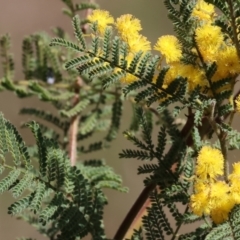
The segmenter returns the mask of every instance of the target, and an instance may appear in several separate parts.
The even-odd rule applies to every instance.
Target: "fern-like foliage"
[[[90,3],[75,4],[72,0],[62,0],[66,7],[62,12],[71,18],[75,37],[75,42],[60,28],[54,29],[55,36],[49,46],[50,38],[47,34],[39,33],[24,37],[22,45],[22,64],[24,81],[14,82],[14,62],[10,50],[10,39],[8,35],[1,36],[0,43],[3,71],[1,79],[1,88],[13,91],[21,98],[35,95],[53,105],[55,112],[51,113],[36,109],[24,108],[20,113],[31,115],[38,119],[39,123],[33,121],[24,126],[30,128],[36,140],[36,145],[27,147],[15,128],[0,115],[0,171],[7,174],[0,180],[0,192],[10,191],[16,200],[9,208],[9,213],[25,220],[51,239],[80,239],[89,234],[95,239],[106,239],[103,222],[103,209],[108,200],[101,189],[108,188],[124,192],[128,190],[122,186],[121,179],[101,158],[79,161],[85,159],[85,155],[109,147],[111,142],[116,138],[121,124],[124,98],[130,100],[134,111],[129,129],[123,135],[135,146],[123,150],[120,154],[120,158],[134,158],[145,162],[138,169],[138,174],[145,174],[144,184],[154,186],[155,190],[149,196],[150,204],[142,220],[143,226],[135,230],[131,239],[163,239],[170,235],[172,239],[238,239],[238,205],[233,209],[227,222],[217,226],[209,224],[204,224],[190,232],[183,234],[178,234],[182,225],[202,221],[208,222],[205,216],[199,217],[192,214],[189,204],[194,187],[194,160],[204,144],[203,138],[210,138],[215,133],[220,141],[215,143],[226,156],[228,150],[239,149],[239,135],[230,127],[235,107],[232,98],[233,87],[237,74],[233,71],[226,77],[216,74],[223,69],[214,61],[206,61],[201,51],[196,36],[199,20],[193,13],[197,3],[193,1],[164,0],[168,15],[173,24],[176,36],[181,46],[181,59],[163,68],[161,59],[168,56],[156,56],[146,51],[133,51],[128,41],[121,36],[115,36],[114,27],[106,27],[104,32],[98,30],[101,23],[95,22],[88,25],[88,19],[82,19],[77,15],[78,11],[95,9],[97,5]],[[225,39],[226,46],[234,42],[239,57],[239,39],[240,20],[239,1],[205,0],[221,10],[222,15],[216,18],[213,24],[220,26]],[[68,146],[76,148],[77,163],[75,167],[70,166],[67,152]],[[187,110],[185,126],[180,130],[179,117],[181,112]],[[96,139],[96,132],[104,132],[102,139]],[[48,129],[47,124],[55,125],[56,129]],[[12,163],[8,164],[7,155],[12,157]],[[228,124],[223,121],[229,116],[231,116]],[[182,213],[179,209],[179,205],[186,210]],[[87,144],[82,140],[93,139]],[[87,25],[91,33],[86,35]],[[69,155],[72,161],[71,149]],[[169,110],[170,105],[174,110]],[[174,221],[172,225],[170,218]]]
[[[163,209],[163,206],[160,200],[157,196],[157,192],[154,192],[151,196],[151,201],[152,203],[151,208],[148,209],[148,215],[143,217],[143,223],[145,230],[146,228],[147,233],[146,235],[147,239],[162,239],[164,238],[164,234],[165,232],[168,236],[173,234],[173,230],[170,224],[169,219],[166,215]]]
[[[163,114],[158,116],[162,125],[158,133],[157,144],[154,144],[151,129],[152,120],[148,123],[147,118],[148,113],[137,107],[136,111],[139,127],[138,129],[142,131],[142,139],[138,138],[134,132],[130,131],[125,131],[124,136],[135,145],[138,149],[129,149],[123,150],[120,154],[120,158],[133,158],[144,161],[145,163],[138,168],[138,174],[148,174],[144,181],[146,185],[154,184],[159,186],[162,192],[153,191],[150,196],[151,205],[147,209],[147,214],[142,218],[144,231],[143,239],[169,239],[165,236],[170,236],[174,239],[179,230],[183,225],[195,222],[200,222],[203,218],[197,216],[192,213],[188,206],[190,196],[188,191],[193,187],[194,165],[193,159],[201,144],[200,138],[194,135],[199,134],[197,128],[193,128],[192,132],[196,147],[196,150],[186,146],[186,142],[182,138],[181,133],[174,123],[174,119],[169,111],[165,110]],[[210,230],[210,226],[203,225],[190,233],[179,235],[180,239],[195,239],[194,237],[204,238]],[[188,123],[198,126],[199,122],[191,118]],[[166,149],[170,139],[171,146],[166,154]],[[185,208],[185,212],[181,213],[179,205]],[[135,235],[139,238],[137,230],[131,238],[134,239]],[[202,107],[207,108],[210,103],[205,103]],[[170,170],[174,166],[176,170],[174,173]],[[146,161],[152,161],[147,164]],[[170,215],[165,215],[170,212]]]
[[[123,91],[125,95],[144,87],[148,85],[149,87],[139,92],[135,97],[135,101],[138,102],[146,101],[147,105],[150,105],[158,100],[164,99],[162,106],[167,106],[174,102],[177,99],[184,102],[184,98],[187,88],[186,80],[182,78],[177,78],[166,90],[162,87],[166,71],[164,68],[158,75],[157,82],[153,84],[152,80],[155,74],[155,71],[159,61],[159,57],[153,56],[149,53],[144,54],[141,51],[135,54],[134,58],[129,62],[129,66],[126,65],[127,61],[126,57],[129,53],[126,43],[118,37],[113,37],[112,30],[107,28],[103,38],[96,36],[92,38],[91,46],[87,47],[83,41],[83,33],[81,30],[74,27],[75,31],[75,35],[80,45],[78,45],[60,38],[54,38],[51,42],[51,46],[59,45],[75,51],[76,51],[81,55],[76,58],[72,59],[66,63],[66,68],[69,69],[77,68],[80,74],[88,76],[89,79],[95,81],[99,78],[103,78],[103,87],[105,88],[109,87],[113,84],[119,82],[119,80],[124,79],[127,75],[131,75],[138,79],[138,80],[126,86]],[[73,18],[73,26],[77,26],[79,22],[79,18],[77,16]],[[94,24],[92,28],[94,32]],[[101,57],[99,54],[101,51]]]
[[[156,183],[163,187],[174,181],[178,178],[178,174],[182,174],[182,170],[176,175],[172,174],[170,170],[172,166],[176,160],[176,156],[180,157],[183,162],[186,156],[186,149],[184,146],[184,142],[180,141],[181,136],[177,129],[172,125],[170,123],[170,127],[168,130],[167,126],[161,128],[158,134],[158,141],[157,146],[154,145],[151,134],[151,120],[149,123],[147,120],[147,115],[141,108],[137,108],[136,113],[138,117],[140,128],[142,131],[142,139],[137,138],[134,134],[127,130],[124,134],[127,139],[132,142],[135,146],[142,150],[128,149],[124,150],[119,154],[120,158],[134,158],[142,160],[149,160],[155,162],[151,164],[144,164],[138,168],[138,173],[141,174],[151,173],[151,175],[145,179],[145,184]],[[174,137],[175,141],[170,150],[166,155],[165,150],[167,142],[167,132]],[[166,115],[167,114],[163,114],[162,121]],[[169,124],[169,117],[167,121]]]
[[[109,145],[109,143],[116,138],[120,125],[120,118],[122,111],[123,100],[120,86],[111,86],[108,92],[104,92],[102,88],[102,81],[100,74],[91,85],[89,81],[91,76],[95,76],[98,69],[91,71],[87,74],[79,76],[78,72],[74,67],[79,65],[79,61],[86,61],[94,55],[87,57],[79,56],[79,52],[88,50],[84,34],[86,27],[87,19],[81,19],[76,15],[79,11],[95,9],[98,5],[87,3],[75,4],[70,0],[62,2],[67,6],[62,11],[74,20],[72,22],[77,43],[72,43],[70,36],[61,28],[52,29],[56,36],[52,42],[69,48],[64,49],[49,47],[50,38],[48,34],[44,33],[37,33],[25,37],[22,44],[22,65],[24,76],[24,80],[14,82],[14,64],[12,56],[10,52],[10,38],[7,34],[1,37],[1,51],[3,71],[4,75],[1,79],[1,88],[13,91],[20,97],[27,97],[37,95],[40,100],[49,102],[56,108],[51,114],[39,109],[22,109],[19,113],[30,115],[41,124],[44,135],[54,138],[65,150],[68,146],[70,139],[69,135],[71,123],[74,118],[78,118],[77,141],[92,137],[98,132],[105,132],[101,144],[101,148],[93,147],[87,147],[82,142],[77,147],[79,155],[99,150]],[[106,50],[106,57],[110,52],[110,47],[109,42],[111,38],[111,32],[106,32],[106,38],[103,46]],[[57,127],[57,130],[48,127],[48,123]],[[93,139],[89,146],[94,146],[97,142]],[[95,44],[100,40],[95,39]],[[79,81],[82,83],[79,88]],[[64,64],[68,70],[65,69]]]
[[[94,239],[106,239],[103,228],[103,208],[107,200],[101,189],[106,187],[123,191],[127,189],[122,187],[120,177],[101,161],[94,160],[85,162],[77,167],[71,167],[69,160],[65,152],[59,148],[56,142],[43,136],[39,126],[36,122],[30,122],[28,125],[35,137],[38,150],[38,167],[34,167],[27,147],[13,125],[1,116],[0,117],[1,135],[0,141],[1,151],[1,172],[5,172],[6,176],[0,180],[0,192],[10,191],[15,200],[8,208],[8,213],[23,218],[27,216],[28,221],[31,222],[31,217],[35,217],[42,224],[36,225],[40,231],[44,225],[50,226],[44,233],[51,239],[72,239],[81,238],[90,233]],[[13,161],[12,165],[6,157],[10,153]]]

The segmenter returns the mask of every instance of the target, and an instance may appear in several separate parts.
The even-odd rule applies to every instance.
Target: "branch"
[[[78,127],[80,116],[78,115],[76,115],[72,117],[70,121],[69,134],[69,156],[72,167],[73,166],[76,164],[77,152],[77,141]],[[79,99],[79,94],[80,90],[83,85],[83,81],[82,81],[81,77],[78,77],[76,82],[75,85],[75,89],[74,87],[75,94],[73,98],[73,106],[77,105],[79,103],[80,97]]]

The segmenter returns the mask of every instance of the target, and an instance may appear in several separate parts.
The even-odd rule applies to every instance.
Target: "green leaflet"
[[[70,99],[75,94],[68,92],[67,94],[67,92],[63,94],[59,95],[59,93],[52,93],[39,85],[37,82],[32,82],[29,86],[31,90],[39,94],[39,97],[44,101],[51,101],[66,100]]]
[[[0,181],[0,193],[2,193],[9,189],[14,183],[18,178],[21,172],[19,169],[16,169],[9,172],[8,176],[7,176]]]
[[[78,101],[80,102],[71,109],[67,111],[66,110],[62,110],[60,113],[64,116],[68,117],[69,118],[77,115],[82,112],[85,108],[87,108],[90,103],[90,100],[88,99],[84,99],[80,101]]]
[[[79,52],[81,52],[84,50],[82,49],[77,45],[63,39],[59,38],[53,38],[50,45],[51,46],[59,45],[62,46],[69,48],[72,50]]]
[[[73,21],[72,22],[74,30],[75,36],[80,44],[81,44],[82,49],[85,50],[86,48],[86,44],[82,31],[80,27],[80,19],[78,15],[77,15],[73,17]],[[87,8],[91,5],[86,6],[85,4],[85,8]]]
[[[23,108],[20,110],[20,114],[23,114],[32,115],[36,117],[44,120],[50,123],[51,123],[61,129],[67,128],[65,126],[69,124],[65,121],[63,121],[57,116],[56,116],[49,112],[47,112],[43,110],[39,110],[35,108]]]
[[[96,113],[93,113],[89,116],[88,116],[86,120],[82,125],[80,128],[79,132],[82,134],[84,134],[84,135],[92,131],[95,127],[97,123],[98,115],[98,113],[94,112]]]

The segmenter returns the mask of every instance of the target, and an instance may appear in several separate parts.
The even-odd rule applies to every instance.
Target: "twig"
[[[145,212],[146,207],[148,207],[151,203],[149,197],[149,193],[153,191],[156,187],[156,185],[155,184],[151,184],[143,189],[143,190],[130,210],[123,221],[115,235],[114,240],[122,240],[126,237],[132,237],[128,235],[130,235],[138,222],[138,220],[142,218],[142,217]]]
[[[77,152],[77,141],[78,127],[80,116],[78,115],[76,115],[71,118],[69,130],[69,156],[71,164],[71,166],[74,166],[76,164]],[[74,92],[75,90],[75,94],[73,98],[73,103],[72,105],[74,106],[78,104],[80,99],[79,97],[79,93],[81,88],[83,84],[81,77],[78,77],[76,82]]]

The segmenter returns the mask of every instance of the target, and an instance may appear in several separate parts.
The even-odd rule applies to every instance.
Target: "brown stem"
[[[77,143],[77,136],[78,130],[79,116],[76,116],[72,117],[69,130],[69,156],[71,164],[71,166],[75,166],[76,165],[77,153],[76,155]]]
[[[115,235],[114,240],[123,240],[125,236],[126,237],[132,237],[130,236],[126,236],[126,234],[131,232],[131,229],[134,229],[139,218],[140,220],[145,212],[146,207],[150,206],[151,202],[150,204],[149,193],[152,192],[156,187],[156,185],[155,184],[151,184],[143,189],[143,190],[130,210],[126,216],[124,220],[117,231],[117,232]]]
[[[70,157],[71,166],[73,166],[76,164],[77,152],[77,141],[78,127],[80,116],[78,115],[76,115],[72,117],[70,121],[69,134],[69,159]],[[73,103],[72,105],[74,106],[78,104],[80,99],[79,97],[79,93],[81,88],[83,84],[81,77],[78,77],[76,82],[74,90],[75,94],[73,98]]]

